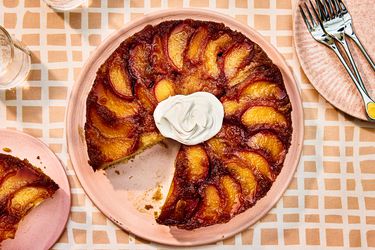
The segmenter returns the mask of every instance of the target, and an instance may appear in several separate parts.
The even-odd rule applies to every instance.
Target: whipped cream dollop
[[[178,95],[172,96],[158,104],[153,114],[156,125],[160,132],[164,137],[171,138],[185,145],[196,145],[209,139],[218,133],[222,126],[224,114],[223,104],[212,94],[207,92],[197,92],[189,95]]]

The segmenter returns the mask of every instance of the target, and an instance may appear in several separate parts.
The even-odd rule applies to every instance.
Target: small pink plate
[[[12,155],[21,159],[27,159],[33,165],[40,168],[43,172],[55,181],[60,187],[56,192],[52,198],[46,200],[36,207],[32,209],[20,223],[14,239],[9,239],[2,242],[0,248],[9,250],[32,249],[37,249],[46,250],[51,248],[59,238],[65,228],[69,216],[71,200],[70,195],[70,189],[67,177],[63,166],[55,154],[41,141],[27,134],[14,130],[0,129],[0,152],[6,154]],[[8,153],[3,151],[4,147],[12,150]]]
[[[327,101],[340,110],[354,117],[367,121],[364,105],[361,97],[355,85],[334,52],[328,47],[315,41],[309,33],[304,23],[298,7],[302,2],[309,3],[305,0],[299,0],[295,8],[293,29],[294,37],[294,41],[298,58],[306,75],[316,89]],[[375,45],[374,18],[375,6],[373,0],[345,0],[345,3],[351,15],[355,32],[371,57],[375,61]],[[351,51],[368,93],[375,100],[375,73],[358,48],[350,38],[347,38]]]
[[[67,133],[68,149],[73,166],[77,176],[87,194],[99,209],[109,218],[121,228],[147,240],[168,245],[188,246],[211,243],[231,236],[245,229],[258,220],[268,212],[280,198],[292,179],[300,157],[303,141],[303,117],[302,106],[299,92],[291,72],[281,55],[259,33],[227,16],[213,12],[193,9],[178,10],[174,9],[149,14],[138,20],[128,24],[105,40],[93,53],[86,63],[79,78],[73,88],[67,114]],[[154,25],[167,20],[188,19],[211,21],[223,23],[234,30],[240,31],[262,47],[273,61],[280,68],[293,108],[292,117],[293,127],[292,144],[287,155],[283,169],[265,198],[261,199],[255,206],[243,213],[233,218],[230,222],[189,231],[161,225],[155,222],[154,213],[159,212],[164,200],[154,200],[154,194],[161,192],[165,200],[174,172],[174,161],[179,147],[178,143],[168,140],[162,145],[157,145],[145,151],[129,163],[121,163],[105,171],[94,172],[88,164],[88,157],[84,134],[86,99],[91,88],[96,75],[96,71],[124,39],[141,30],[147,25]]]

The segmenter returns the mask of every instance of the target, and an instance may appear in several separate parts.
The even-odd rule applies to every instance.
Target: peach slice
[[[255,52],[251,54],[254,56],[251,58],[250,62],[247,62],[246,66],[240,68],[234,76],[230,79],[229,78],[228,87],[232,87],[236,85],[244,83],[253,75],[258,75],[262,70],[262,73],[265,69],[261,66],[267,64],[271,62],[271,61],[257,44],[253,44],[253,48],[251,49]]]
[[[239,185],[229,176],[224,176],[220,178],[220,183],[222,188],[223,188],[226,198],[226,204],[224,210],[225,213],[231,215],[229,216],[233,216],[239,209],[241,205],[241,189]]]
[[[272,172],[271,172],[269,164],[267,160],[262,156],[256,153],[252,152],[240,152],[238,155],[240,159],[241,159],[253,169],[259,171],[262,175],[267,177],[271,180],[273,181],[274,179]]]
[[[228,86],[231,87],[235,86],[243,82],[251,75],[252,71],[252,70],[254,66],[250,63],[251,64],[247,65],[238,71],[228,82]]]
[[[13,214],[17,214],[18,216],[22,216],[26,214],[31,208],[36,206],[42,202],[45,199],[49,197],[49,193],[48,192],[45,188],[39,187],[26,187],[21,189],[14,194],[13,193],[13,197],[10,202],[9,208],[9,212]]]
[[[267,152],[271,155],[273,161],[277,162],[282,156],[283,151],[284,153],[284,148],[283,144],[278,138],[276,135],[269,133],[261,133],[261,132],[256,134],[249,139],[248,144],[251,147],[255,149],[261,149]]]
[[[205,188],[202,203],[200,210],[197,215],[198,215],[198,217],[204,220],[216,221],[220,216],[222,213],[222,201],[218,191],[216,187],[212,185],[209,185]]]
[[[125,102],[125,101],[121,103],[116,101],[112,99],[113,100],[109,100],[105,106],[110,110],[114,112],[115,113],[117,117],[121,117],[125,118],[134,116],[135,115],[139,112],[140,106],[137,102]]]
[[[285,117],[282,114],[275,110],[275,108],[267,106],[255,106],[246,110],[244,114],[243,114],[241,118],[241,122],[245,125],[249,127],[252,126],[264,124],[277,125],[286,126],[287,124]]]
[[[114,91],[119,95],[124,98],[131,98],[133,97],[132,92],[131,80],[128,74],[123,61],[122,60],[119,55],[116,55],[111,64],[109,68],[109,77],[110,83]]]
[[[168,70],[168,58],[166,54],[165,47],[164,43],[165,39],[158,35],[155,35],[153,41],[152,45],[151,60],[153,68],[156,72],[165,74]]]
[[[127,101],[119,97],[112,92],[111,89],[107,89],[101,84],[96,84],[94,87],[95,91],[94,89],[95,94],[98,98],[98,104],[105,106],[107,108],[114,113],[117,117],[121,118],[125,118],[130,117],[135,115],[139,112],[140,106],[136,101]]]
[[[119,124],[113,127],[105,123],[99,115],[94,108],[90,110],[90,118],[94,127],[98,129],[98,130],[101,134],[102,135],[107,138],[130,137],[135,132],[136,124],[132,123],[132,120],[130,119]]]
[[[143,78],[147,77],[147,69],[149,68],[150,64],[149,59],[150,51],[150,47],[145,44],[141,43],[134,47],[130,52],[129,64],[132,72],[137,78]]]
[[[125,158],[133,154],[138,141],[138,137],[128,138],[122,138],[124,137],[116,138],[106,138],[102,136],[96,128],[86,123],[85,129],[88,147],[88,152],[90,160],[90,165],[92,165],[94,169],[98,169],[105,168],[110,164],[120,161]]]
[[[182,24],[183,25],[178,25],[171,33],[168,39],[168,46],[167,48],[169,57],[178,70],[181,70],[183,66],[183,54],[187,44],[189,38],[193,32],[193,30],[190,26]]]
[[[175,95],[174,86],[172,82],[166,79],[164,79],[160,81],[155,85],[154,90],[155,96],[157,101],[160,102],[166,99],[170,96],[171,96]]]
[[[245,87],[241,92],[240,97],[243,97],[249,99],[258,99],[256,98],[268,99],[273,98],[278,99],[282,99],[285,95],[281,89],[276,84],[269,82],[264,81],[260,81],[258,82],[252,83]]]
[[[257,185],[257,181],[251,169],[247,167],[244,164],[241,160],[237,159],[231,159],[225,163],[225,165],[229,170],[236,180],[240,185],[242,190],[242,194],[244,198],[248,200],[251,199],[254,195],[256,191]]]
[[[242,44],[237,45],[231,49],[230,50],[226,55],[224,61],[224,72],[227,78],[227,79],[231,79],[235,74],[238,70],[242,64],[245,58],[249,56],[251,51],[250,45],[246,43],[242,43]]]
[[[207,141],[206,142],[213,153],[220,157],[222,157],[224,155],[226,147],[226,144],[220,139],[214,137]]]
[[[222,103],[223,105],[225,116],[230,116],[235,114],[240,108],[240,103],[235,100],[226,100]]]
[[[194,63],[198,63],[201,59],[202,55],[202,48],[204,48],[207,42],[208,32],[207,28],[203,27],[199,27],[193,35],[188,46],[188,48],[186,52],[186,56],[190,61]]]
[[[38,180],[38,175],[30,171],[17,171],[14,173],[10,173],[3,178],[2,181],[0,191],[0,200],[3,200],[2,201],[18,190],[31,184]]]
[[[196,146],[192,146],[186,147],[185,152],[188,164],[188,171],[189,179],[192,181],[197,181],[202,180],[207,176],[209,168],[209,162],[207,154],[203,147],[199,145],[194,145]]]
[[[230,44],[232,40],[232,39],[228,34],[224,34],[217,39],[208,42],[204,55],[204,58],[205,68],[207,72],[211,77],[216,78],[220,75],[220,71],[219,67],[217,63],[217,58],[219,53],[224,51]]]
[[[157,101],[150,91],[143,85],[139,84],[137,84],[136,87],[136,94],[140,102],[145,109],[151,112],[154,110],[157,104]]]

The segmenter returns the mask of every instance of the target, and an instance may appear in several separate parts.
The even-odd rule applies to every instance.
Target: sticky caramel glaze
[[[0,242],[9,238],[14,238],[20,220],[34,207],[44,200],[52,196],[59,187],[56,183],[37,168],[33,167],[27,160],[21,160],[12,156],[0,153]]]
[[[292,131],[291,116],[292,108],[283,81],[282,75],[277,66],[273,64],[261,47],[240,33],[232,30],[219,23],[188,20],[165,21],[155,26],[147,26],[141,31],[126,39],[98,70],[96,79],[87,100],[87,106],[85,130],[90,165],[96,170],[127,159],[164,139],[155,127],[152,114],[159,101],[176,94],[189,94],[199,91],[205,91],[213,94],[224,104],[225,114],[222,129],[216,136],[205,142],[194,146],[181,146],[175,162],[176,170],[168,196],[157,219],[158,223],[190,230],[196,228],[229,221],[233,216],[246,210],[254,205],[256,201],[265,195],[280,172],[290,145]],[[128,95],[127,89],[131,89],[132,95]]]

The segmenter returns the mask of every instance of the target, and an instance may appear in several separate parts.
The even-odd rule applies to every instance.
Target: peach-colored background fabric
[[[71,215],[65,231],[53,249],[163,249],[167,247],[144,241],[121,230],[99,212],[82,190],[70,163],[65,138],[64,119],[70,91],[85,61],[98,44],[108,35],[126,23],[154,10],[176,7],[196,7],[212,9],[231,16],[256,29],[268,39],[283,55],[292,69],[301,90],[305,117],[305,134],[304,151],[294,179],[283,197],[262,220],[236,236],[203,248],[217,247],[223,249],[247,249],[251,247],[258,249],[272,249],[278,246],[283,249],[299,249],[306,247],[313,249],[327,247],[348,247],[362,248],[375,247],[375,126],[352,118],[338,111],[329,104],[318,94],[304,74],[297,59],[292,40],[292,15],[295,4],[294,0],[191,0],[147,0],[143,1],[111,0],[91,0],[82,7],[66,12],[55,12],[39,0],[1,0],[0,5],[0,24],[17,38],[26,44],[32,52],[32,69],[27,82],[21,87],[7,91],[0,91],[0,127],[21,130],[41,139],[56,153],[65,165],[71,186],[72,198]]]

